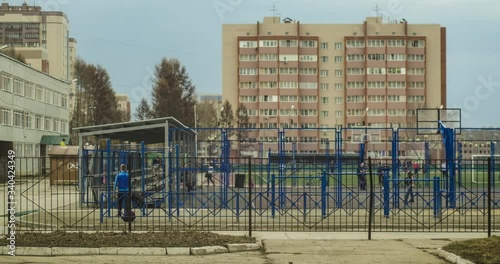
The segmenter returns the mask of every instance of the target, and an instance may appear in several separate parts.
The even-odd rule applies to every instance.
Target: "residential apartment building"
[[[68,19],[63,12],[49,11],[43,11],[40,6],[31,6],[25,3],[20,6],[11,6],[7,3],[2,3],[0,7],[0,43],[9,45],[15,47],[16,51],[23,55],[26,59],[27,64],[36,69],[49,74],[57,78],[67,81],[71,78],[70,74],[72,66],[71,54],[75,53],[76,45],[76,41],[69,38],[69,24]]]
[[[125,94],[116,94],[117,103],[118,105],[118,109],[125,112],[126,116],[130,119],[131,111],[131,104],[130,100],[129,95]],[[128,121],[130,121],[129,119]]]
[[[68,139],[69,129],[68,92],[69,83],[37,70],[0,53],[0,160],[5,158],[9,150],[14,150],[17,157],[45,157],[50,144],[58,144],[62,138]],[[39,174],[42,168],[36,159],[27,163],[25,159],[23,165],[16,167],[16,171],[25,175]]]
[[[391,21],[384,23],[380,17],[369,17],[361,24],[303,24],[288,18],[282,20],[278,17],[265,17],[263,23],[249,24],[223,24],[223,69],[222,73],[223,87],[223,100],[229,100],[233,107],[243,103],[247,109],[251,128],[288,129],[286,138],[297,143],[297,151],[313,153],[325,151],[325,141],[332,141],[336,135],[325,129],[340,126],[354,128],[381,128],[416,127],[416,109],[446,106],[446,29],[437,24],[411,24],[405,21]],[[277,140],[277,135],[261,132],[252,132],[251,137],[263,140]],[[392,135],[378,133],[378,139]]]

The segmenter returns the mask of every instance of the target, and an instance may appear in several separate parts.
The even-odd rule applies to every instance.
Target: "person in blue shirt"
[[[113,189],[118,191],[117,200],[118,216],[122,216],[122,205],[125,200],[126,196],[127,194],[128,196],[129,188],[129,175],[126,171],[127,168],[125,164],[121,164],[120,169],[121,171],[116,175],[115,180],[114,187]]]

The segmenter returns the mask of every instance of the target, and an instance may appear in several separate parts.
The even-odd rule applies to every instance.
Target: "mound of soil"
[[[237,236],[223,235],[207,232],[176,232],[178,231],[166,232],[134,233],[115,233],[107,232],[85,233],[68,233],[61,231],[57,231],[52,233],[18,233],[16,237],[16,246],[43,247],[88,247],[92,248],[107,247],[190,247],[213,246],[222,246],[235,243],[256,243],[255,238],[251,238],[246,236]]]

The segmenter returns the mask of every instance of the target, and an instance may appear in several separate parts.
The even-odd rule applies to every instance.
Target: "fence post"
[[[248,204],[249,212],[249,237],[252,237],[252,209],[253,211],[252,204],[252,178],[251,157],[249,157],[248,160],[248,170],[249,178],[248,182],[249,194]]]
[[[389,204],[390,206],[389,200],[390,195],[389,190],[390,192],[389,181],[389,172],[388,170],[384,170],[383,179],[383,187],[384,205],[384,217],[388,218],[389,216],[390,211]]]
[[[374,190],[373,181],[372,166],[372,162],[371,157],[368,158],[369,172],[370,189],[369,204],[369,216],[368,235],[368,240],[371,240],[372,226],[372,224],[374,220],[373,209],[374,205],[373,202]]]
[[[491,173],[492,168],[491,163],[492,160],[490,156],[488,159],[488,190],[487,199],[488,203],[487,207],[488,211],[487,215],[488,219],[487,218],[488,230],[488,237],[491,237],[491,191],[492,183],[494,176],[495,175]]]
[[[271,177],[271,206],[272,218],[276,217],[275,216],[276,205],[275,204],[276,200],[275,193],[275,174],[272,174]]]
[[[326,194],[327,186],[327,173],[325,172],[323,172],[322,177],[321,193],[322,201],[322,217],[326,217],[327,200],[327,192]]]
[[[440,217],[441,207],[441,198],[440,182],[440,178],[438,177],[434,177],[433,185],[434,193],[434,217],[436,218]]]

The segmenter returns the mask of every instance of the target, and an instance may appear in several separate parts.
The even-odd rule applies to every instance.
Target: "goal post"
[[[494,174],[500,171],[500,155],[482,154],[473,154],[471,159],[472,181],[474,183],[482,184],[487,183],[488,167],[488,158],[493,158],[492,166],[492,170]]]

